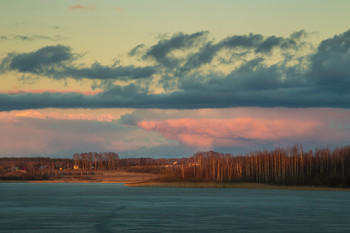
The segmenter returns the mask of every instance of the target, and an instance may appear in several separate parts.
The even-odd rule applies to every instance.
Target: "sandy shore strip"
[[[255,189],[268,189],[291,190],[323,191],[350,191],[350,188],[337,188],[325,187],[303,186],[295,186],[273,185],[258,183],[226,183],[204,182],[163,182],[159,181],[160,175],[149,173],[140,173],[121,171],[105,171],[101,172],[98,172],[94,175],[69,175],[58,178],[46,180],[1,180],[0,183],[19,183],[23,182],[28,183],[123,183],[129,187],[142,187],[165,188],[232,188]]]
[[[232,188],[255,189],[268,189],[291,190],[295,190],[316,191],[350,191],[350,188],[337,188],[325,187],[303,186],[293,186],[273,185],[258,183],[224,183],[202,182],[157,182],[148,181],[142,182],[128,183],[124,185],[131,187],[143,187],[166,188]]]

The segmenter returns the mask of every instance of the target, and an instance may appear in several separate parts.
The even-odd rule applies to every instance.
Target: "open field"
[[[38,183],[131,183],[144,182],[158,178],[158,175],[149,173],[137,173],[121,171],[103,171],[98,173],[94,175],[86,175],[80,176],[76,175],[72,176],[68,175],[61,178],[57,178],[46,180],[25,181],[23,182]]]

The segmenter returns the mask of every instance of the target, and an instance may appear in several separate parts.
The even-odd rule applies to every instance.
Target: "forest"
[[[174,175],[176,180],[216,182],[248,182],[272,184],[283,185],[300,185],[317,186],[346,187],[350,187],[350,146],[348,146],[331,150],[327,148],[305,151],[303,151],[301,146],[296,145],[290,148],[279,148],[269,151],[260,151],[254,152],[244,155],[233,156],[230,154],[217,153],[212,151],[208,152],[199,152],[190,158],[193,166],[185,166],[178,169]]]
[[[9,179],[53,179],[58,176],[69,174],[80,175],[97,173],[101,171],[125,171],[151,173],[159,174],[161,182],[171,182],[178,181],[185,182],[189,181],[194,182],[247,182],[280,185],[324,186],[333,187],[350,187],[350,146],[332,149],[326,148],[304,151],[300,144],[285,148],[276,148],[272,150],[257,151],[239,155],[225,154],[213,151],[196,153],[192,156],[187,158],[164,158],[160,159],[146,158],[119,158],[118,154],[111,152],[98,153],[92,152],[74,154],[72,159],[58,159],[37,157],[25,158],[0,158],[0,179],[4,180]]]

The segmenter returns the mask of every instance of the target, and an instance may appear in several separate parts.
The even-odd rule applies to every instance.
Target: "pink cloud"
[[[36,89],[34,90],[13,90],[4,92],[0,92],[1,93],[12,95],[30,93],[43,93],[47,92],[52,93],[79,93],[87,96],[90,95],[94,95],[102,92],[104,90],[89,90],[85,91],[77,90],[63,90],[45,89]]]
[[[41,155],[42,154],[51,154],[62,153],[62,151],[78,150],[79,146],[84,145],[89,151],[94,147],[99,148],[100,145],[104,145],[106,140],[105,137],[92,132],[88,133],[78,131],[73,129],[69,129],[64,125],[70,122],[61,122],[58,126],[66,129],[48,127],[49,121],[38,124],[34,122],[28,121],[28,119],[23,119],[16,123],[5,124],[0,121],[0,129],[2,133],[0,136],[0,145],[1,149],[0,156],[9,156],[13,155],[15,156],[33,154]],[[73,153],[64,154],[70,156]]]
[[[81,120],[90,121],[111,122],[120,118],[118,117],[120,116],[115,116],[111,114],[97,114],[99,115],[84,113],[71,113],[49,112],[37,110],[22,110],[22,111],[0,112],[0,121],[5,122],[15,122],[19,119],[27,118],[38,119],[42,119],[65,120]]]
[[[346,145],[350,140],[350,110],[338,109],[289,109],[277,108],[269,109],[247,108],[234,108],[230,109],[173,110],[93,109],[47,109],[0,112],[0,156],[35,154],[63,154],[80,151],[110,151],[133,151],[144,157],[146,152],[150,156],[161,156],[171,153],[177,156],[189,155],[199,150],[214,150],[231,152],[269,149],[275,146],[286,146],[301,143],[307,148]]]
[[[306,138],[315,133],[318,128],[325,125],[322,121],[312,120],[290,119],[264,119],[247,117],[245,118],[219,119],[192,119],[188,118],[161,120],[157,121],[141,121],[137,123],[138,126],[149,131],[154,131],[158,132],[166,138],[178,141],[184,145],[202,149],[209,149],[215,147],[236,146],[244,146],[250,141],[274,141],[301,138]]]
[[[77,152],[92,151],[111,151],[120,152],[161,145],[165,143],[158,135],[152,136],[152,133],[145,131],[137,127],[127,127],[119,125],[117,121],[113,122],[100,122],[84,120],[70,121],[64,119],[86,119],[86,116],[52,115],[47,116],[39,111],[23,112],[25,111],[15,111],[11,112],[0,112],[0,157],[7,156],[38,155],[62,155],[71,157],[73,153]],[[2,118],[16,119],[16,121],[7,121]],[[10,118],[17,114],[16,118]]]
[[[119,7],[116,7],[112,9],[114,9],[114,10],[119,12],[123,11],[123,9]]]
[[[86,6],[78,4],[74,5],[69,7],[70,10],[96,10],[95,6],[91,5],[92,6]]]

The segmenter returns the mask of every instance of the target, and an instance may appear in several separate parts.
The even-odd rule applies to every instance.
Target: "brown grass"
[[[69,175],[59,178],[52,179],[46,180],[30,181],[26,181],[32,183],[134,183],[150,181],[158,178],[158,176],[154,174],[148,173],[137,173],[121,171],[104,171],[102,172],[98,172],[94,175],[84,175],[80,176],[74,175]]]

